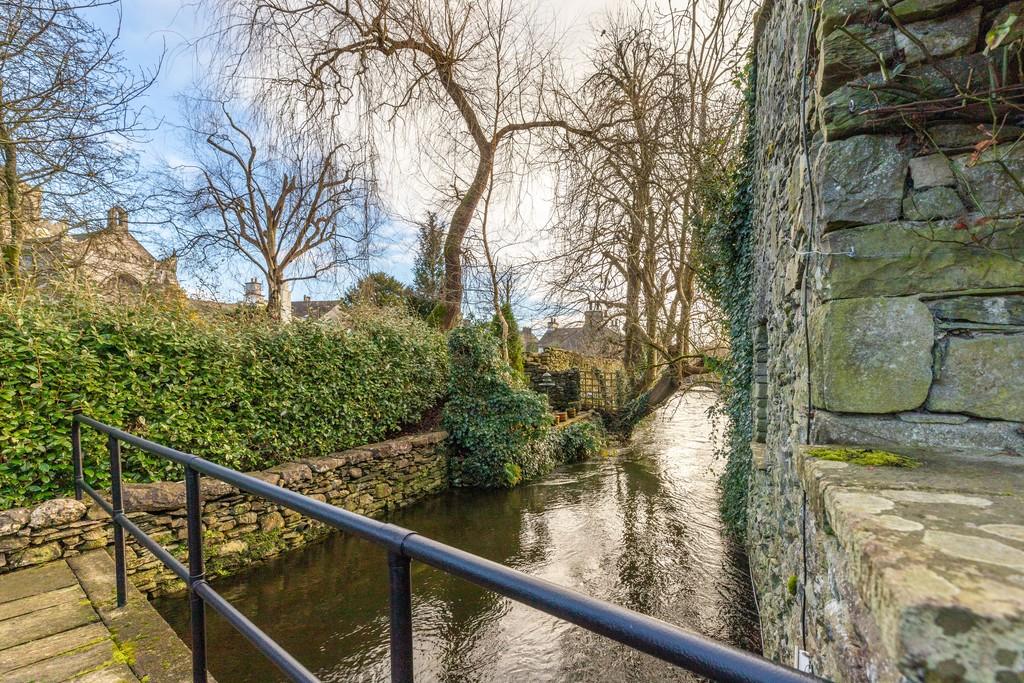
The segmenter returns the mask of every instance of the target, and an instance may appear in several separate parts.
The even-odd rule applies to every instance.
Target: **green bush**
[[[452,457],[452,480],[455,485],[489,487],[510,487],[539,475],[550,468],[550,455],[545,447],[552,420],[545,397],[526,388],[499,354],[499,342],[489,325],[478,324],[453,330],[449,335],[450,375],[448,400],[444,408],[443,423],[448,431]]]
[[[421,322],[393,313],[354,311],[349,321],[330,325],[300,322],[281,327],[241,316],[223,320],[204,319],[186,307],[145,307],[119,308],[75,300],[19,301],[8,299],[0,305],[0,509],[69,493],[72,489],[70,453],[71,410],[75,409],[144,437],[240,469],[255,469],[383,439],[405,425],[417,422],[423,411],[439,401],[447,374],[447,357],[442,336]],[[179,468],[154,456],[125,449],[124,473],[131,482],[181,477]],[[107,486],[104,438],[87,428],[82,430],[87,476],[98,487]]]
[[[594,422],[586,421],[571,424],[557,431],[558,440],[555,449],[559,460],[568,463],[580,462],[589,458],[600,454],[605,444],[605,434],[600,424]]]

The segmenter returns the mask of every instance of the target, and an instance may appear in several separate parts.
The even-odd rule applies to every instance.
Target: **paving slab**
[[[83,604],[76,600],[66,602],[8,619],[0,622],[0,650],[8,648],[70,630],[100,620],[95,610],[87,602]]]
[[[131,653],[131,668],[139,678],[147,676],[152,683],[189,683],[193,680],[191,666],[191,651],[144,596],[129,581],[127,605],[123,608],[117,608],[114,563],[105,550],[95,550],[68,559],[68,562],[104,623],[125,650]],[[211,675],[208,680],[215,683]]]
[[[77,582],[75,585],[11,601],[0,603],[0,622],[11,618],[68,602],[87,602],[87,597]]]
[[[31,665],[40,661],[96,644],[110,638],[109,632],[102,623],[96,622],[75,629],[29,642],[0,651],[0,679],[9,671]]]
[[[58,683],[70,680],[82,675],[93,672],[112,665],[115,661],[115,646],[111,640],[107,639],[97,644],[44,660],[28,666],[4,673],[4,683],[38,683],[49,682]]]
[[[16,600],[58,589],[76,585],[77,580],[66,562],[59,561],[36,567],[20,570],[0,576],[0,603]]]
[[[123,665],[114,666],[91,672],[78,677],[73,678],[74,683],[137,683],[138,679],[127,665]]]

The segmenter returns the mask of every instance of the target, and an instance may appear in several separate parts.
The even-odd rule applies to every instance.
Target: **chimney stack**
[[[244,290],[243,303],[252,305],[265,304],[266,300],[263,293],[262,287],[262,283],[255,278],[245,283]]]
[[[557,321],[555,317],[551,317],[548,322],[547,327],[549,331],[557,329],[558,325]]]

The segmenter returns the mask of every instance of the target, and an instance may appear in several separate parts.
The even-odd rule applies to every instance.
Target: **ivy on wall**
[[[730,357],[714,366],[722,378],[723,399],[719,409],[728,422],[727,436],[721,448],[726,464],[720,483],[722,493],[721,512],[730,532],[738,538],[744,538],[747,515],[747,497],[751,467],[752,412],[751,395],[753,359],[752,328],[753,240],[753,197],[752,178],[756,145],[756,132],[752,124],[756,89],[756,63],[752,60],[747,70],[745,88],[746,130],[737,160],[718,181],[707,184],[703,196],[708,217],[699,227],[701,263],[699,273],[703,286],[724,314],[730,343]]]
[[[240,469],[261,469],[286,461],[325,453],[383,439],[407,424],[417,422],[425,410],[439,402],[447,380],[447,356],[443,336],[418,320],[393,313],[356,314],[345,325],[298,322],[282,327],[242,317],[218,321],[203,319],[187,308],[142,306],[127,308],[64,299],[60,301],[0,301],[0,509],[70,493],[73,486],[70,456],[71,411],[77,407],[92,417],[152,440]],[[180,468],[160,458],[125,448],[124,473],[131,482],[179,478]],[[94,486],[107,485],[105,439],[92,430],[83,429],[86,474]]]

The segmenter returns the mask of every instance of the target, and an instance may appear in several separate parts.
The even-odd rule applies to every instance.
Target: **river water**
[[[689,393],[642,425],[627,448],[616,454],[560,468],[540,481],[508,491],[450,491],[392,515],[393,522],[481,556],[743,648],[759,651],[759,630],[743,553],[724,538],[715,484],[721,464],[712,457],[712,429],[705,414],[712,398]],[[690,675],[593,634],[413,562],[415,668],[417,681],[652,681],[693,680]],[[263,564],[244,574],[215,580],[213,586],[324,681],[388,681],[387,563],[385,553],[366,542],[340,535]],[[209,668],[220,683],[283,680],[267,661],[215,614],[208,617]],[[180,597],[160,599],[154,604],[187,642],[188,602]]]

